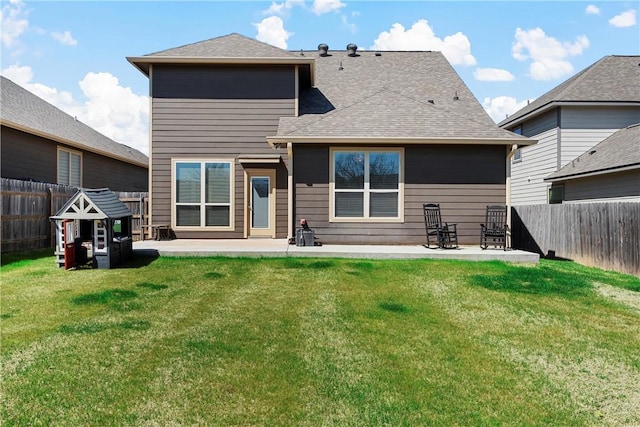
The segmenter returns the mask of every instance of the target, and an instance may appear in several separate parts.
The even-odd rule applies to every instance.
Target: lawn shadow
[[[540,295],[555,295],[569,298],[587,295],[593,291],[592,282],[583,276],[563,272],[543,266],[535,267],[526,267],[510,266],[502,274],[494,275],[475,275],[471,277],[471,284],[495,291]]]
[[[53,249],[49,248],[44,248],[46,249],[41,249],[29,251],[25,251],[11,252],[2,253],[0,257],[0,266],[4,267],[12,264],[27,261],[31,261],[43,258],[53,257]]]
[[[154,249],[137,249],[132,251],[132,257],[117,268],[133,269],[145,267],[151,264],[160,257],[159,252]]]

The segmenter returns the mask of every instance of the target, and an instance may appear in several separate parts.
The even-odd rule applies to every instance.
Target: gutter
[[[534,145],[539,141],[525,137],[512,139],[508,138],[483,138],[435,137],[364,137],[342,136],[272,136],[267,138],[267,141],[271,147],[276,148],[287,145],[288,143],[305,144],[333,144],[337,145],[362,144],[378,145],[401,144],[434,144],[453,145],[457,144],[476,145],[498,145],[515,146],[517,147]]]
[[[498,126],[502,128],[514,126],[518,125],[527,120],[544,113],[554,108],[565,106],[572,106],[585,107],[596,106],[600,107],[604,106],[609,107],[629,107],[638,106],[640,102],[636,101],[550,101],[520,116],[516,116],[513,118],[508,118],[499,123]]]
[[[582,178],[603,175],[613,172],[621,172],[633,170],[640,169],[640,163],[619,167],[613,167],[589,172],[560,176],[549,178],[544,178],[543,181],[552,182],[565,181]]]

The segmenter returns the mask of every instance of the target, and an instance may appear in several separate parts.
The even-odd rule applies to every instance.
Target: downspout
[[[507,216],[507,224],[511,230],[511,169],[511,160],[515,154],[518,148],[517,144],[513,144],[510,148],[507,146],[506,172],[506,194]]]
[[[149,157],[148,155],[149,162],[148,167],[148,200],[147,225],[150,226],[153,224],[152,216],[153,208],[153,199],[152,195],[153,185],[153,165],[152,130],[153,100],[152,83],[153,65],[149,64],[149,69]],[[143,210],[141,210],[141,230],[143,233],[145,229],[143,226]],[[151,234],[151,227],[147,227],[146,230]],[[173,212],[173,207],[171,207],[171,211]]]
[[[293,174],[293,156],[292,143],[288,141],[287,145],[288,165],[288,184],[287,188],[288,192],[288,207],[287,211],[288,225],[288,241],[294,238],[293,227],[294,219],[293,196],[293,187],[294,183]]]

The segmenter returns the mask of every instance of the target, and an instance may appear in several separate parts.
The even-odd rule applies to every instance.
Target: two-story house
[[[512,160],[511,173],[511,204],[516,205],[558,203],[566,200],[562,183],[554,179],[544,180],[568,165],[578,157],[619,130],[640,122],[640,56],[606,56],[538,98],[500,123],[500,127],[538,140],[537,145],[519,148]],[[624,178],[624,174],[616,174],[617,183],[608,182],[607,186],[627,187],[634,183]],[[615,177],[609,176],[609,181]]]
[[[331,50],[323,43],[315,51],[286,51],[237,34],[233,34],[138,57],[127,59],[149,78],[151,103],[150,186],[152,223],[170,225],[178,238],[247,238],[252,237],[291,238],[299,221],[304,217],[324,243],[424,243],[425,237],[422,203],[440,202],[444,221],[457,223],[460,243],[477,244],[487,204],[508,204],[509,158],[516,146],[534,145],[535,141],[498,128],[440,52],[361,52],[351,43],[346,50]]]
[[[1,93],[0,125],[1,149],[1,173],[3,178],[37,181],[89,188],[108,188],[114,191],[148,191],[148,157],[136,149],[114,141],[20,86],[7,78],[1,77],[0,85]]]

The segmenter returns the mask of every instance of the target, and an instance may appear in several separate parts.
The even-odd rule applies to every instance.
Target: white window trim
[[[329,188],[330,192],[329,197],[329,223],[404,223],[404,147],[398,147],[377,148],[369,147],[331,147],[329,155]],[[394,153],[399,153],[399,177],[398,190],[372,190],[368,188],[369,182],[365,179],[365,188],[362,190],[356,190],[342,189],[338,192],[360,192],[364,191],[365,196],[364,203],[366,213],[368,209],[369,195],[371,192],[382,193],[389,192],[398,193],[398,216],[393,218],[377,217],[335,217],[335,184],[334,155],[339,152]],[[365,171],[369,168],[366,163]]]
[[[83,153],[79,151],[72,150],[58,146],[56,154],[56,163],[57,167],[56,174],[56,183],[63,185],[76,186],[69,182],[65,183],[60,183],[60,152],[63,151],[74,155],[78,155],[80,159],[80,182],[77,187],[82,187],[83,183]],[[69,178],[71,175],[71,163],[69,163]],[[71,162],[71,158],[69,155],[69,162]]]
[[[520,148],[517,148],[512,159],[513,163],[518,163],[522,162],[522,147],[518,147]]]
[[[235,231],[235,160],[227,158],[219,158],[209,159],[178,158],[171,160],[171,228],[180,231]],[[228,163],[230,166],[230,198],[229,202],[230,214],[230,221],[229,226],[177,226],[176,222],[177,218],[176,208],[178,205],[176,202],[176,163],[199,163],[203,169],[205,163]],[[205,186],[201,185],[201,206],[207,206],[222,205],[218,203],[203,203],[205,191]],[[203,223],[204,208],[201,211],[201,223]],[[194,205],[194,203],[187,203],[183,205]]]

